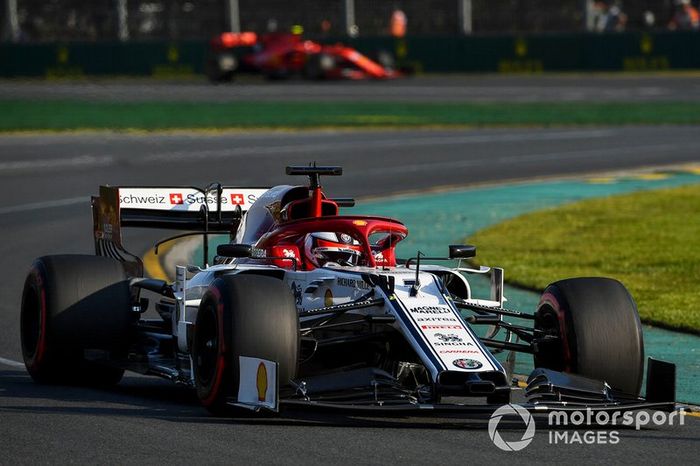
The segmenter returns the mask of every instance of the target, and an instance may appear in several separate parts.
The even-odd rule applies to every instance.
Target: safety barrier
[[[646,71],[700,69],[700,32],[636,32],[609,34],[555,34],[492,36],[419,36],[396,39],[385,37],[372,37],[324,39],[323,42],[343,42],[367,53],[385,50],[394,52],[400,64],[410,65],[418,71],[433,72],[481,72],[524,73],[582,71]],[[190,41],[177,43],[156,42],[37,44],[0,44],[0,77],[34,76],[39,77],[74,77],[100,75],[141,75],[170,78],[195,75],[203,73],[208,41]]]

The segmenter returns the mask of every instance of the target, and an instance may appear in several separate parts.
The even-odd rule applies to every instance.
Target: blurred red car
[[[269,78],[282,79],[298,76],[308,79],[388,79],[403,76],[400,72],[393,69],[393,61],[388,53],[380,53],[376,62],[352,48],[341,44],[327,45],[304,39],[298,34],[284,33],[271,33],[259,36],[253,32],[232,33],[227,32],[213,38],[210,43],[210,52],[207,62],[206,73],[212,81],[230,81],[236,73],[243,72],[260,73]]]

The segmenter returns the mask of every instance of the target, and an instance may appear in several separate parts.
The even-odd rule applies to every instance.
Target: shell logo
[[[365,226],[367,225],[367,221],[363,220],[354,220],[352,223],[357,226]]]
[[[256,383],[258,394],[258,400],[262,402],[266,401],[266,395],[268,384],[268,380],[266,367],[264,363],[260,361],[257,371],[257,379]]]
[[[324,306],[329,307],[333,305],[333,295],[331,290],[327,289],[324,296]]]

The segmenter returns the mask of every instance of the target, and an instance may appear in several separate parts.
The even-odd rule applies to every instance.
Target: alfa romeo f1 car
[[[245,72],[262,74],[268,78],[279,79],[297,76],[315,80],[320,79],[390,79],[403,75],[394,69],[393,58],[385,51],[378,53],[374,60],[343,44],[326,45],[303,39],[299,34],[283,33],[271,33],[260,36],[253,32],[234,33],[228,32],[215,37],[211,42],[206,65],[206,74],[212,82],[229,81],[238,73]]]
[[[473,412],[509,402],[514,389],[513,366],[515,353],[533,354],[535,367],[524,391],[529,409],[593,407],[599,409],[673,408],[675,365],[649,359],[645,400],[640,395],[645,361],[641,327],[635,303],[621,282],[604,278],[573,278],[555,282],[546,289],[534,314],[504,308],[503,269],[463,264],[475,255],[475,246],[451,245],[445,257],[396,257],[396,245],[408,236],[407,226],[392,218],[338,214],[341,207],[353,207],[354,200],[328,198],[320,186],[321,175],[341,175],[340,167],[287,167],[287,174],[309,176],[309,185],[281,185],[270,189],[210,186],[205,189],[165,187],[102,187],[92,202],[96,255],[60,255],[37,258],[24,285],[21,313],[21,337],[24,360],[30,376],[39,383],[83,383],[105,385],[118,383],[125,370],[162,377],[195,389],[202,404],[216,415],[239,410],[276,411],[289,406],[385,412]],[[144,277],[143,260],[124,249],[121,233],[125,227],[170,228],[186,231],[165,240],[202,236],[204,261],[208,261],[209,234],[230,234],[231,242],[218,245],[212,266],[176,265],[174,282]],[[473,276],[490,277],[490,295],[485,300],[472,294]],[[150,313],[148,293],[158,296]],[[508,355],[502,363],[496,356],[501,352]]]

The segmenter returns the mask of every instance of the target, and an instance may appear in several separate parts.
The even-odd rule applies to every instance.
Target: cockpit
[[[408,235],[406,227],[396,220],[380,217],[345,216],[339,215],[339,201],[327,198],[320,188],[319,175],[337,175],[342,172],[336,167],[288,167],[288,174],[310,176],[309,187],[284,185],[271,188],[258,198],[241,220],[234,239],[234,243],[250,245],[258,251],[262,250],[269,262],[279,267],[312,270],[317,267],[338,266],[396,266],[394,249],[397,243]]]

